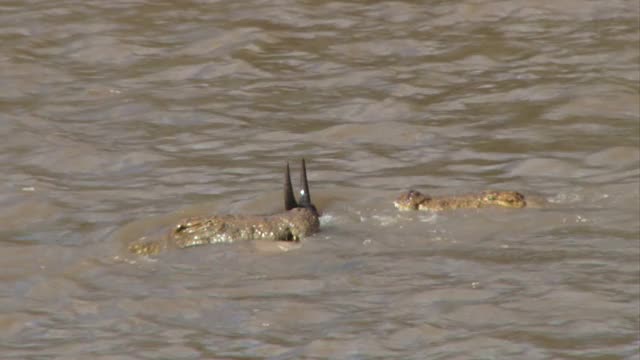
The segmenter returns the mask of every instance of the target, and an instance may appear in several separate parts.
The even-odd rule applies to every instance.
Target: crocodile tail
[[[284,184],[284,199],[285,211],[287,211],[297,207],[299,207],[295,199],[291,181],[289,164],[287,161],[286,166]]]

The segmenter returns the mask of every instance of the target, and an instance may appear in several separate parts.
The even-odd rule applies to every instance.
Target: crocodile
[[[449,196],[432,197],[415,190],[409,190],[398,196],[394,202],[394,206],[401,211],[419,210],[428,211],[439,211],[466,208],[507,207],[505,208],[522,208],[528,206],[527,202],[524,195],[515,191],[499,191],[489,190],[478,193]]]
[[[286,163],[284,182],[284,212],[268,215],[219,215],[204,217],[193,217],[182,220],[163,237],[154,241],[148,241],[143,238],[129,245],[129,252],[140,255],[154,255],[169,247],[186,248],[200,245],[222,243],[229,243],[246,240],[299,241],[303,238],[319,231],[319,212],[311,200],[307,177],[305,160],[301,159],[301,186],[299,202],[295,198],[291,183],[289,163]]]

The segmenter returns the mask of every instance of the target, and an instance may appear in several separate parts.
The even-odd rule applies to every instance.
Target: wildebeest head
[[[301,186],[299,203],[296,201],[291,183],[289,163],[287,161],[285,172],[284,194],[285,210],[290,210],[294,208],[305,208],[311,210],[317,217],[319,214],[317,209],[311,200],[306,170],[305,160],[301,159],[301,169],[300,186]]]

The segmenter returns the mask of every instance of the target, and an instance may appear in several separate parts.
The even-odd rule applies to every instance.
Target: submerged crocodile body
[[[401,211],[419,210],[428,211],[438,211],[467,208],[505,207],[508,208],[522,208],[527,206],[527,202],[524,195],[518,192],[512,191],[496,191],[490,190],[479,193],[448,196],[431,197],[414,190],[409,190],[398,197],[394,202],[394,206]]]
[[[285,173],[284,192],[285,212],[263,216],[255,215],[224,215],[205,217],[194,217],[186,219],[180,222],[164,237],[155,241],[138,241],[129,245],[129,252],[141,255],[154,255],[169,247],[184,248],[201,245],[248,240],[295,241],[319,231],[319,213],[311,201],[307,178],[305,162],[302,158],[300,201],[296,202],[291,183],[289,166],[287,162]]]

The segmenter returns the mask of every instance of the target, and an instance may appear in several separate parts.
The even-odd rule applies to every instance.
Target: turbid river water
[[[39,1],[0,2],[0,341],[1,359],[639,359],[640,269],[640,46],[638,1],[286,1]],[[153,257],[132,256],[125,249],[128,242],[162,232],[187,215],[225,213],[268,213],[282,209],[282,171],[288,159],[297,175],[300,157],[307,158],[313,200],[323,213],[320,232],[292,246],[247,242],[169,251]],[[516,190],[545,202],[539,208],[463,210],[452,212],[397,212],[391,201],[409,187],[437,196],[493,189]]]

